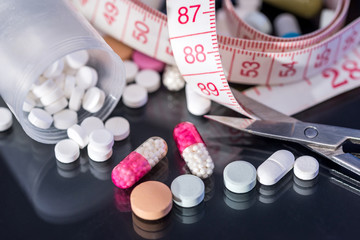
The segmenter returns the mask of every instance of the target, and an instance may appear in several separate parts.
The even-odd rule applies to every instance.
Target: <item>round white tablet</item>
[[[100,152],[108,152],[112,147],[114,143],[114,137],[112,133],[108,130],[104,128],[102,129],[97,129],[91,132],[91,133],[89,136],[89,145],[93,146],[91,147],[93,148]]]
[[[56,61],[52,64],[43,72],[43,76],[47,78],[52,78],[60,76],[64,68],[64,62],[61,58],[60,60]]]
[[[121,117],[112,117],[105,122],[105,128],[112,132],[115,141],[120,141],[128,137],[130,132],[130,125],[128,121],[125,118]]]
[[[82,128],[84,128],[88,135],[90,135],[92,131],[93,131],[97,129],[102,129],[104,128],[104,124],[102,120],[96,117],[95,117],[91,116],[93,117],[88,117],[81,122],[83,123],[80,124]]]
[[[40,99],[41,103],[45,106],[47,106],[55,102],[64,96],[64,92],[60,88],[56,87],[54,90],[48,93],[42,97]]]
[[[72,110],[66,109],[54,114],[53,118],[54,120],[54,125],[56,128],[64,130],[67,129],[72,126],[78,122],[77,114],[78,113]]]
[[[49,113],[42,109],[38,108],[33,108],[30,112],[28,116],[28,120],[35,126],[42,129],[48,129],[51,125],[53,121],[53,119],[52,117]]]
[[[122,98],[124,103],[127,107],[134,108],[138,108],[144,106],[147,102],[148,98],[148,94],[146,89],[143,87],[137,84],[133,84],[126,86],[123,93],[123,97]]]
[[[319,170],[319,164],[317,160],[313,157],[309,156],[302,156],[298,158],[297,158],[294,165],[294,172],[295,176],[302,180],[311,180],[315,178],[318,174]]]
[[[76,142],[82,150],[88,143],[88,135],[85,129],[80,126],[81,125],[76,124],[67,129],[67,133],[68,137]]]
[[[47,94],[52,91],[57,87],[53,80],[51,79],[49,79],[39,85],[35,85],[32,91],[36,97],[40,98],[41,97]]]
[[[66,57],[65,55],[65,60],[68,66],[69,66],[74,69],[77,69],[85,65],[89,59],[89,55],[87,51],[85,50],[81,50],[67,55]]]
[[[45,110],[50,114],[54,114],[62,110],[67,107],[68,103],[67,99],[64,97],[61,98],[57,101],[45,107]]]
[[[100,90],[100,97],[97,103],[93,108],[87,110],[91,113],[95,113],[99,111],[103,106],[104,105],[106,96],[104,91]]]
[[[13,123],[13,118],[11,113],[9,109],[2,107],[0,107],[0,132],[8,130],[12,125]]]
[[[225,168],[223,172],[224,182],[226,188],[232,192],[237,193],[246,193],[250,191],[255,187],[256,183],[256,170],[254,166],[250,163],[245,161],[236,161],[229,163]]]
[[[32,108],[33,109],[34,108],[36,104],[36,100],[35,100],[32,98],[28,96],[27,96],[23,104],[23,106],[22,110],[25,112],[30,112]]]
[[[107,151],[109,152],[102,153],[104,152],[99,152],[90,145],[89,144],[87,151],[88,149],[88,154],[89,158],[96,162],[103,162],[111,158],[112,154],[113,154],[113,150],[112,148]]]
[[[74,141],[70,139],[66,139],[58,142],[55,146],[55,155],[56,159],[62,163],[71,163],[75,161],[80,155],[80,152],[78,144]]]
[[[71,94],[69,101],[69,109],[76,111],[79,111],[81,107],[82,101],[85,91],[84,89],[78,86],[74,88]]]
[[[204,194],[205,188],[203,181],[198,177],[190,174],[187,174],[176,177],[171,184],[171,191],[173,195],[173,201],[178,205],[182,207],[188,208],[196,206],[201,203],[204,198]]]
[[[91,67],[87,66],[82,66],[78,71],[76,75],[76,85],[84,89],[89,89],[87,88],[94,87],[97,83],[98,79],[98,75],[95,69]]]
[[[64,88],[63,90],[66,97],[67,98],[69,99],[71,96],[71,94],[74,88],[75,88],[75,84],[76,80],[74,76],[70,75],[67,75],[65,78]]]
[[[123,62],[124,64],[126,75],[126,82],[129,83],[133,82],[135,79],[135,77],[139,70],[139,67],[132,61],[126,60]]]
[[[160,79],[160,75],[159,73],[155,71],[150,69],[145,69],[147,70],[143,70],[138,73],[135,78],[135,82],[139,85],[142,86],[150,93],[154,92],[160,88],[161,83]]]
[[[92,113],[96,112],[98,109],[99,104],[103,104],[105,99],[105,93],[100,89],[96,87],[92,87],[88,89],[84,95],[82,103],[82,107],[86,110]]]

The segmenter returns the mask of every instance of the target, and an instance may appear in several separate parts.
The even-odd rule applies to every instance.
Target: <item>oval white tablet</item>
[[[204,198],[204,194],[205,188],[203,181],[198,177],[190,174],[187,174],[176,177],[171,184],[171,191],[173,195],[173,201],[178,205],[182,207],[188,208],[196,206],[202,202]]]
[[[135,77],[139,70],[139,67],[132,61],[126,60],[123,62],[124,64],[126,75],[126,82],[129,83],[133,82],[135,79]]]
[[[150,69],[145,69],[147,70],[143,70],[138,73],[135,78],[135,82],[139,85],[142,86],[150,93],[154,92],[160,88],[161,84],[160,78],[160,74],[159,73],[155,71]]]
[[[281,150],[277,151],[273,154],[257,168],[257,177],[259,182],[264,185],[272,185],[276,183],[292,169],[294,164],[294,159],[295,159],[294,155],[290,152],[286,150]]]
[[[137,84],[133,84],[126,86],[124,90],[122,100],[123,98],[123,102],[127,107],[134,108],[138,108],[144,106],[147,102],[148,98],[148,94],[146,89],[143,87]]]
[[[53,118],[54,120],[54,125],[57,129],[61,129],[63,130],[67,129],[72,126],[78,122],[77,114],[78,113],[72,110],[66,109],[54,114]]]
[[[114,144],[114,137],[112,133],[108,130],[104,128],[102,129],[97,129],[91,132],[91,133],[89,136],[89,145],[90,145],[95,149],[100,152],[108,152],[110,148],[111,149]]]
[[[0,132],[8,130],[12,125],[13,123],[13,118],[11,113],[9,109],[2,107],[0,107]]]
[[[185,87],[187,108],[190,113],[197,116],[201,116],[209,112],[211,107],[211,100],[203,96],[202,96],[193,90],[191,85],[187,84],[186,85]]]
[[[94,111],[95,113],[99,105],[100,104],[104,102],[105,93],[100,89],[96,87],[91,87],[85,92],[82,103],[82,107],[86,110],[93,113]]]
[[[105,92],[101,90],[100,91],[100,97],[97,103],[93,108],[87,110],[91,113],[95,113],[99,111],[104,105],[106,96],[105,97]]]
[[[65,58],[65,62],[66,60],[67,65],[74,69],[77,69],[83,66],[87,63],[89,59],[89,55],[87,51],[86,50],[82,50],[66,55]]]
[[[104,128],[104,124],[102,120],[96,117],[95,117],[91,116],[93,117],[88,117],[83,120],[81,124],[80,124],[82,128],[84,128],[88,135],[90,135],[92,131],[93,131],[97,129],[102,129]]]
[[[250,163],[245,161],[236,161],[229,163],[225,168],[223,172],[224,184],[226,188],[232,192],[237,193],[246,193],[250,191],[255,187],[256,183],[256,170],[254,166]]]
[[[69,101],[69,109],[76,111],[79,111],[81,107],[82,101],[85,91],[84,89],[78,86],[74,88],[71,94]]]
[[[91,67],[87,66],[82,66],[78,71],[76,75],[76,82],[77,86],[83,88],[83,89],[87,89],[96,85],[98,80],[98,75],[95,69]]]
[[[294,165],[294,172],[295,176],[302,180],[311,180],[315,178],[318,174],[319,170],[319,164],[317,160],[313,157],[309,156],[302,156],[298,158],[297,158]]]
[[[112,148],[107,151],[109,152],[99,152],[90,145],[88,145],[88,155],[90,159],[96,162],[103,162],[111,158],[112,154],[113,154],[113,150]]]
[[[58,59],[60,60],[56,61],[52,64],[43,72],[43,76],[47,78],[54,78],[60,76],[64,68],[64,61],[62,59]]]
[[[56,159],[62,163],[71,163],[75,161],[80,155],[80,152],[79,147],[77,143],[70,139],[66,139],[58,142],[55,146],[55,155]]]
[[[88,142],[88,135],[85,129],[80,126],[81,125],[76,124],[67,129],[67,134],[69,138],[73,140],[79,145],[80,149],[82,149],[87,146]]]
[[[109,130],[114,136],[114,140],[116,141],[120,141],[128,137],[130,132],[130,126],[129,121],[122,117],[112,117],[105,122],[105,128]]]
[[[28,118],[29,122],[33,124],[35,126],[42,129],[48,129],[51,125],[53,123],[53,119],[51,115],[49,113],[42,109],[38,108],[33,108],[30,112],[28,116]]]
[[[44,108],[49,114],[54,114],[62,110],[67,107],[68,103],[67,99],[64,97],[61,98],[57,101],[49,105]]]

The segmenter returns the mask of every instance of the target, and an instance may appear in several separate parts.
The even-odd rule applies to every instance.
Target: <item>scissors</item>
[[[205,117],[223,124],[248,133],[260,136],[298,143],[323,156],[360,176],[360,159],[350,153],[344,153],[343,148],[344,142],[348,140],[355,144],[360,144],[360,130],[334,126],[304,122],[288,116],[270,108],[244,95],[235,89],[232,89],[235,98],[241,105],[254,119],[232,117],[207,115]]]

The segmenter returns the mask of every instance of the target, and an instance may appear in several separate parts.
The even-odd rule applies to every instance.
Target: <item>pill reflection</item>
[[[314,179],[306,181],[298,178],[294,175],[293,180],[293,188],[295,192],[299,194],[304,196],[308,196],[313,194],[316,192],[317,188],[318,177],[317,177]]]
[[[130,193],[131,195],[132,188],[125,189],[121,189],[116,187],[114,189],[114,202],[116,207],[118,211],[123,212],[131,212]]]
[[[214,176],[210,176],[210,177],[206,179],[202,179],[204,183],[205,187],[205,193],[204,200],[205,202],[208,201],[214,197],[215,193],[215,180]]]
[[[230,191],[225,187],[224,188],[224,201],[226,204],[226,205],[235,210],[244,210],[249,208],[255,204],[256,200],[255,195],[256,197],[256,192],[254,189],[247,193],[237,194],[239,193],[234,193]]]
[[[89,161],[90,171],[93,176],[100,180],[101,180],[105,181],[110,179],[111,177],[111,173],[113,166],[113,162],[112,158],[111,158],[104,162],[97,162],[90,160]]]
[[[81,161],[77,160],[74,162],[67,164],[61,163],[60,161],[56,160],[57,170],[58,174],[63,177],[66,178],[73,178],[77,176],[80,172],[80,162]]]
[[[134,231],[141,237],[147,239],[156,239],[163,238],[169,231],[171,227],[170,214],[161,219],[152,221],[145,220],[138,217],[134,214],[132,214],[132,219]]]
[[[273,185],[269,186],[264,185],[260,184],[258,188],[259,195],[258,197],[259,201],[266,204],[270,204],[273,203],[285,193],[292,186],[292,182],[291,180],[293,175],[292,172],[290,172],[280,180],[280,181]]]
[[[178,222],[185,224],[192,224],[198,222],[204,217],[205,213],[205,206],[204,202],[201,202],[200,204],[194,207],[188,208],[181,207],[175,204],[173,206],[173,212],[175,217]]]

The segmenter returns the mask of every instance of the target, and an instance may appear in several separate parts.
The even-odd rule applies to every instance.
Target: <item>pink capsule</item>
[[[167,155],[168,147],[166,141],[159,137],[151,137],[142,144],[134,151],[132,152],[119,163],[112,171],[112,180],[115,185],[120,188],[126,189],[132,186],[147,173],[163,158]]]
[[[206,178],[212,175],[214,167],[214,164],[211,158],[204,142],[196,128],[192,123],[188,122],[182,122],[175,127],[173,132],[173,136],[176,143],[179,151],[193,175],[195,175],[201,178]]]

